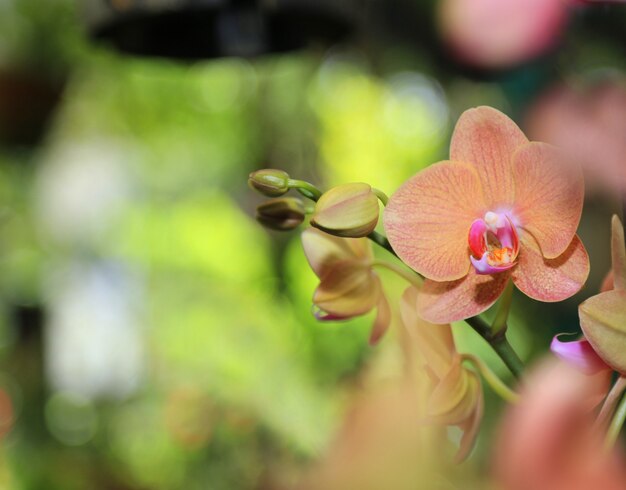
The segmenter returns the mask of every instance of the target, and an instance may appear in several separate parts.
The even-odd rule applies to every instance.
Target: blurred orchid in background
[[[480,107],[463,113],[456,125],[450,147],[450,160],[437,163],[414,176],[392,195],[384,214],[384,225],[390,242],[400,259],[427,278],[418,301],[419,312],[426,320],[436,323],[447,323],[477,315],[493,305],[511,279],[522,292],[534,299],[550,302],[563,300],[575,294],[585,282],[589,272],[589,263],[586,251],[576,232],[581,215],[584,193],[582,175],[576,167],[569,165],[555,148],[543,143],[529,142],[514,122],[496,109]]]
[[[313,304],[320,310],[314,315],[321,320],[344,320],[365,314],[377,308],[377,315],[372,328],[370,343],[375,344],[388,329],[391,318],[391,310],[382,288],[382,284],[379,277],[372,269],[374,258],[370,243],[367,238],[343,238],[333,236],[314,228],[309,228],[302,233],[302,243],[308,262],[320,281],[313,297]]]
[[[425,419],[427,423],[457,426],[464,432],[455,459],[459,462],[467,458],[475,443],[483,414],[483,394],[480,380],[477,373],[462,366],[463,358],[456,350],[450,325],[433,325],[420,318],[417,311],[419,293],[416,287],[409,287],[402,296],[400,308],[402,319],[409,336],[414,338],[418,354],[431,383],[427,398]]]

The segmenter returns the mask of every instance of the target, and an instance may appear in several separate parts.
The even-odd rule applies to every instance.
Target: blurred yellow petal
[[[332,267],[334,263],[348,259],[363,260],[368,260],[374,257],[371,248],[369,240],[365,238],[359,239],[349,239],[336,237],[314,228],[308,228],[302,234],[302,242],[305,254],[311,267],[318,277],[324,276]]]

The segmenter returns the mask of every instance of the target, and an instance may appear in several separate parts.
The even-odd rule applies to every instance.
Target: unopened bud
[[[276,169],[263,169],[250,173],[248,181],[250,187],[269,197],[276,197],[281,196],[289,190],[288,184],[289,180],[289,175],[284,171]]]
[[[363,237],[369,235],[375,228],[378,222],[379,214],[379,208],[378,199],[368,184],[362,183],[351,183],[334,187],[322,195],[315,206],[315,211],[310,224],[332,235],[343,237]]]
[[[268,228],[281,231],[285,231],[294,229],[302,223],[305,217],[305,210],[303,202],[298,198],[284,197],[286,198],[279,198],[271,199],[258,206],[256,218],[259,223]]]

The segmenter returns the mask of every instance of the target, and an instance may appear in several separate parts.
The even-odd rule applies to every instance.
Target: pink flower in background
[[[373,253],[368,238],[342,238],[333,236],[314,228],[309,228],[302,233],[302,242],[305,254],[311,267],[321,281],[314,293],[313,302],[318,309],[315,316],[320,320],[345,320],[366,314],[376,308],[377,313],[370,338],[370,344],[376,343],[386,331],[390,323],[391,313],[388,302],[384,294],[379,276],[372,269]]]
[[[589,181],[597,185],[626,193],[626,80],[622,77],[614,77],[577,88],[575,84],[560,84],[553,87],[539,98],[527,115],[525,124],[531,136],[553,144],[563,149],[568,154],[568,158],[583,165]]]
[[[586,375],[560,361],[552,360],[540,365],[525,381],[520,403],[510,408],[499,431],[499,438],[494,454],[494,474],[502,490],[587,490],[591,489],[618,490],[626,489],[626,473],[620,458],[624,456],[619,449],[610,454],[603,449],[603,432],[595,430],[593,409],[602,401],[610,386],[610,370],[603,370],[594,375]]]
[[[559,41],[566,25],[568,16],[568,6],[566,0],[442,0],[439,5],[440,28],[442,36],[456,57],[469,64],[487,68],[505,68],[518,64],[543,53],[556,45]]]
[[[510,278],[524,294],[541,301],[560,301],[576,293],[587,280],[589,265],[587,253],[576,233],[582,210],[584,191],[582,175],[578,168],[565,162],[555,148],[546,144],[529,141],[513,121],[496,109],[480,107],[462,113],[451,140],[450,160],[436,163],[408,180],[390,199],[384,214],[384,226],[392,247],[403,261],[426,278],[418,303],[421,315],[430,322],[443,324],[477,315],[491,306],[503,291]]]

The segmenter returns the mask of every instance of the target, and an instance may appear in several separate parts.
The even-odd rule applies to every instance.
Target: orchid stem
[[[483,378],[496,394],[498,394],[501,398],[510,403],[515,403],[519,401],[519,395],[508,387],[482,360],[475,356],[470,354],[462,354],[462,360],[471,362]]]
[[[617,405],[626,389],[626,377],[620,376],[616,381],[606,398],[595,422],[595,427],[601,431],[605,431],[607,426],[609,423]]]
[[[310,183],[302,180],[292,179],[288,179],[288,188],[294,188],[304,196],[314,201],[316,201],[321,197],[322,193],[317,187]]]
[[[374,260],[371,265],[385,268],[392,271],[401,277],[414,286],[418,287],[422,287],[423,281],[421,277],[413,273],[411,273],[399,267],[395,264],[384,261]]]
[[[617,408],[609,426],[607,432],[605,440],[605,448],[608,452],[613,448],[621,431],[623,425],[626,418],[626,396],[623,396]]]
[[[395,252],[391,246],[387,238],[383,235],[373,230],[367,237],[375,243],[388,251],[397,258],[397,256]]]
[[[502,295],[501,295],[498,309],[491,326],[491,331],[494,336],[507,329],[507,323],[512,301],[513,288],[513,282],[509,280]]]

